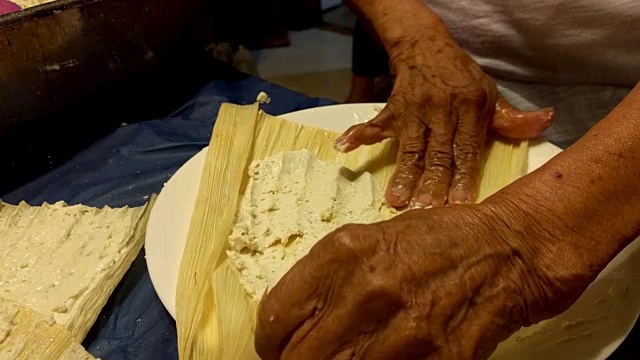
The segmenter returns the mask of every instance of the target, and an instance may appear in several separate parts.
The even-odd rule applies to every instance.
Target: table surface
[[[253,102],[260,91],[267,92],[273,101],[261,107],[268,113],[276,115],[303,109],[331,104],[328,100],[310,98],[256,78],[250,77],[232,81],[214,80],[178,110],[164,118],[121,127],[63,165],[38,179],[2,197],[5,202],[14,203],[24,200],[33,205],[62,200],[72,204],[80,203],[91,206],[139,206],[146,202],[150,195],[159,192],[166,181],[190,158],[207,145],[220,105],[225,102],[248,104]],[[144,258],[143,250],[114,292],[83,344],[92,355],[106,360],[117,359],[178,359],[175,322],[162,305],[151,283]],[[640,327],[636,326],[631,335],[610,359],[639,359],[640,352],[633,343],[640,338]]]

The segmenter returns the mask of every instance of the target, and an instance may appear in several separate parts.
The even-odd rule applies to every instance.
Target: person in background
[[[389,63],[389,59],[384,48],[379,43],[363,26],[362,20],[357,20],[353,31],[352,52],[352,74],[350,91],[345,103],[362,103],[380,101],[385,102],[383,90],[378,86],[377,81],[390,74]]]
[[[347,225],[327,235],[268,292],[259,308],[255,347],[262,359],[486,359],[498,344],[519,329],[559,314],[573,304],[604,267],[640,233],[640,3],[636,0],[596,1],[546,0],[542,1],[350,0],[349,4],[387,52],[395,82],[386,107],[372,121],[349,128],[335,144],[343,152],[390,138],[399,139],[398,164],[386,190],[386,200],[391,206],[414,208],[388,221],[367,225]],[[555,114],[554,123],[544,136],[567,149],[543,166],[480,203],[475,204],[482,147],[488,132],[519,139],[537,137],[548,128]],[[356,73],[367,80],[377,73]],[[368,89],[352,97],[369,97]]]

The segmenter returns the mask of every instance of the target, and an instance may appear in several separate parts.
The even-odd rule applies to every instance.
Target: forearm
[[[446,28],[438,16],[421,0],[347,0],[346,2],[349,7],[374,30],[385,48],[389,52],[397,43],[401,41],[409,34],[414,33],[415,26],[424,27],[433,27],[434,29],[446,31]]]
[[[546,247],[545,252],[570,252],[575,260],[588,268],[595,277],[627,244],[640,235],[640,82],[626,98],[604,119],[595,126],[579,141],[536,171],[524,177],[496,195],[495,199],[509,199],[520,211],[519,216],[528,217],[540,229],[553,239]]]

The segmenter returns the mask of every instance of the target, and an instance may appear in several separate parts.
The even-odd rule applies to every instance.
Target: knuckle
[[[329,237],[330,241],[330,246],[338,248],[344,252],[357,254],[363,247],[364,243],[361,238],[360,234],[364,231],[365,225],[359,224],[347,224],[340,227],[333,232],[332,236]]]
[[[428,171],[429,175],[424,177],[431,181],[427,184],[431,187],[431,190],[438,189],[438,191],[440,187],[448,185],[453,171],[451,166],[446,165],[437,163],[432,163],[434,164],[430,164]]]
[[[429,153],[429,167],[437,167],[450,168],[452,164],[454,158],[451,152],[446,150],[438,149],[432,149]]]
[[[389,263],[388,266],[369,263],[368,266],[367,281],[365,286],[361,293],[361,300],[370,306],[378,305],[383,309],[390,311],[396,311],[403,306],[403,300],[401,288],[396,276],[390,275],[394,272]]]
[[[403,112],[407,109],[412,102],[414,96],[413,93],[402,89],[396,90],[394,88],[394,92],[390,96],[387,102],[387,106],[396,116]]]
[[[427,322],[424,321],[424,314],[420,313],[421,314],[410,314],[406,320],[403,326],[405,342],[407,346],[425,345],[423,344],[429,341],[429,330]]]
[[[464,104],[479,106],[484,106],[487,102],[489,97],[489,93],[485,87],[478,85],[473,85],[462,90],[457,94],[457,98]]]
[[[478,160],[480,156],[480,152],[476,146],[461,146],[457,148],[456,154],[458,159],[473,160]]]
[[[398,290],[397,280],[386,277],[377,276],[376,279],[369,283],[365,292],[363,293],[365,301],[370,304],[373,300],[388,310],[396,310],[402,306],[403,301],[399,288]]]
[[[482,140],[477,134],[473,129],[465,129],[465,131],[458,136],[454,144],[455,151],[472,152],[477,153],[481,147]]]
[[[422,169],[424,166],[424,157],[422,151],[408,151],[400,153],[397,163],[400,167],[405,168],[411,168]]]
[[[428,97],[431,104],[440,107],[449,106],[451,102],[452,91],[438,90],[434,90],[429,93]]]
[[[468,122],[465,125],[458,128],[458,133],[456,134],[455,143],[459,146],[465,146],[480,147],[482,141],[484,141],[485,136],[481,124]]]
[[[416,156],[423,152],[424,148],[424,141],[420,139],[414,137],[410,138],[405,137],[402,141],[402,154],[409,154],[412,156]]]
[[[456,163],[462,165],[469,164],[474,165],[478,163],[480,159],[481,154],[478,142],[470,141],[466,143],[464,142],[454,145],[455,153]]]
[[[456,123],[452,121],[441,121],[436,123],[435,123],[430,126],[430,143],[436,143],[440,146],[447,146],[447,144],[450,144],[454,136],[456,129]]]
[[[440,177],[438,172],[428,170],[424,172],[424,173],[420,181],[420,185],[417,191],[417,195],[427,194],[432,195],[437,188],[440,182]],[[399,216],[401,215],[396,215]]]
[[[407,133],[411,134],[420,132],[424,125],[426,119],[425,118],[424,107],[428,100],[428,95],[421,91],[394,90],[394,92],[389,98],[385,108],[392,114],[395,119],[400,120],[401,126],[398,130],[401,133]]]

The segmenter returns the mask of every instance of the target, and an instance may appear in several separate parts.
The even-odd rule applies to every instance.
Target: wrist
[[[445,37],[451,37],[445,25],[437,15],[430,10],[424,11],[416,11],[410,14],[401,21],[395,22],[391,24],[380,26],[379,36],[382,43],[392,59],[398,54],[414,48],[418,45],[431,41],[430,39]]]
[[[563,312],[575,301],[595,278],[604,266],[596,265],[593,255],[582,241],[589,242],[581,231],[576,231],[580,226],[579,221],[568,222],[527,191],[515,191],[508,194],[499,193],[487,199],[482,204],[500,224],[501,236],[513,250],[514,260],[523,270],[522,297],[526,308],[525,327]]]
[[[438,16],[421,0],[382,0],[378,1],[360,0],[350,0],[346,2],[357,15],[372,27],[380,41],[390,55],[408,46],[402,45],[420,38],[424,39],[432,32],[446,32],[446,27]]]

